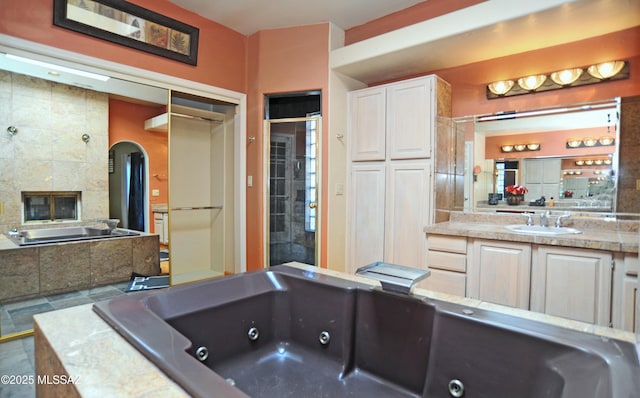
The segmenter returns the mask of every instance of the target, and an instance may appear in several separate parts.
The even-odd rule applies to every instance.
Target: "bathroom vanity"
[[[573,217],[563,220],[563,225],[572,227],[581,233],[553,234],[553,228],[548,228],[549,234],[538,233],[514,232],[510,226],[517,224],[524,226],[527,220],[523,215],[487,213],[454,213],[450,222],[437,224],[425,228],[428,246],[428,260],[432,275],[420,286],[433,290],[590,323],[633,331],[636,311],[637,279],[639,266],[638,255],[638,221],[620,221],[590,217]],[[562,212],[549,215],[551,226]],[[533,215],[535,225],[540,223],[539,215]]]

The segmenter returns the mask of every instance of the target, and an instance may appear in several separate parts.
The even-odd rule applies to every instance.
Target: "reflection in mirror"
[[[467,163],[473,165],[473,182],[467,185],[465,196],[471,204],[466,210],[493,211],[537,211],[543,206],[563,210],[612,213],[616,211],[616,197],[618,169],[618,156],[620,99],[609,100],[534,110],[509,112],[453,119],[465,131],[467,141],[473,141],[472,160],[467,158]],[[526,187],[526,191],[519,201],[507,200],[513,185]]]
[[[32,315],[107,298],[123,293],[127,283],[122,283],[122,276],[129,278],[131,270],[123,271],[124,255],[111,256],[104,265],[94,264],[95,256],[79,251],[80,244],[16,248],[10,245],[8,230],[17,229],[83,225],[110,217],[109,202],[115,200],[109,197],[110,171],[109,160],[118,161],[109,157],[109,151],[115,142],[134,142],[145,148],[148,174],[146,190],[156,189],[155,182],[167,184],[167,133],[145,131],[143,114],[148,113],[150,117],[166,111],[168,96],[167,90],[106,76],[18,57],[12,57],[0,53],[0,212],[0,341],[12,336],[20,337],[32,329]],[[50,192],[67,191],[80,192],[79,221],[49,222],[45,224],[25,221],[21,192]],[[144,227],[139,229],[149,232],[150,205],[147,199]],[[4,133],[11,125],[15,134]],[[164,177],[164,182],[154,178],[153,174]],[[160,193],[166,195],[166,187]],[[148,195],[153,200],[159,197]]]

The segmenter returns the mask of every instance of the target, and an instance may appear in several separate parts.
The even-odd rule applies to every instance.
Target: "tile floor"
[[[0,305],[0,325],[2,334],[8,334],[33,328],[32,316],[35,314],[109,299],[124,295],[124,290],[128,287],[128,282],[79,291],[54,295]],[[35,376],[34,349],[33,337],[28,337],[0,344],[0,375],[27,376]],[[35,396],[35,384],[8,385],[0,383],[0,398],[26,398]]]

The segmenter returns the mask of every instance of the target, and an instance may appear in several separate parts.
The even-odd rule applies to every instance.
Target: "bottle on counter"
[[[554,207],[555,204],[554,199],[552,196],[549,201],[549,207]]]

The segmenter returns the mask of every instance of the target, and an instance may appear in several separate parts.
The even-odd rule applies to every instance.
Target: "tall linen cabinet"
[[[351,91],[348,100],[348,177],[347,270],[352,272],[359,267],[378,261],[382,261],[425,269],[427,265],[427,250],[424,227],[434,222],[447,221],[455,203],[462,205],[464,138],[451,127],[451,89],[448,83],[434,75]]]

